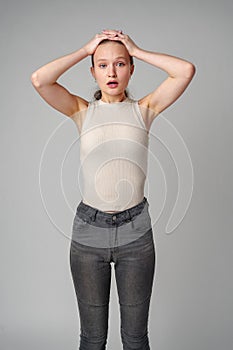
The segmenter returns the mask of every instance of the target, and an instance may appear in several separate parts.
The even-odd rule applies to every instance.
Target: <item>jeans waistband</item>
[[[109,213],[105,212],[93,207],[86,204],[81,200],[77,208],[77,214],[78,216],[86,221],[95,221],[98,216],[98,220],[102,220],[106,222],[119,224],[119,223],[133,219],[133,218],[141,213],[144,207],[148,202],[147,198],[144,196],[143,200],[141,202],[134,206],[125,210],[114,213]]]

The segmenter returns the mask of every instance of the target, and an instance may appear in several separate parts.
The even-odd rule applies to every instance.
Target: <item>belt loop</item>
[[[129,221],[131,223],[133,230],[134,228],[134,223],[132,219],[133,216],[131,215],[130,210],[129,208],[128,213],[130,218]]]
[[[98,210],[95,210],[94,216],[93,217],[93,221],[96,221],[96,217]]]

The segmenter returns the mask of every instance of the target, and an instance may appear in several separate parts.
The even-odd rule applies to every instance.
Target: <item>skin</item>
[[[97,83],[102,93],[102,101],[109,103],[114,102],[123,101],[125,98],[125,94],[124,92],[128,85],[129,80],[134,70],[134,65],[131,65],[130,62],[129,54],[125,46],[113,41],[111,41],[98,46],[94,55],[94,67],[91,67],[91,72]],[[106,84],[111,81],[117,83],[117,86],[112,88]]]
[[[145,122],[149,130],[151,124],[158,114],[162,112],[179,98],[188,86],[192,79],[195,73],[195,67],[192,63],[180,58],[165,54],[156,52],[147,51],[137,46],[131,38],[120,31],[112,30],[105,30],[98,34],[80,49],[72,53],[57,59],[41,67],[32,74],[31,79],[33,85],[37,91],[45,101],[57,110],[71,118],[79,112],[87,109],[88,105],[88,101],[77,95],[71,94],[67,89],[57,82],[58,78],[71,67],[90,55],[94,54],[94,67],[91,68],[91,73],[96,80],[102,92],[102,101],[107,103],[120,102],[125,99],[125,95],[124,91],[134,70],[134,66],[129,64],[129,55],[163,70],[167,73],[167,77],[155,90],[138,100]],[[118,81],[117,87],[111,89],[105,84],[111,79]],[[110,40],[111,42],[99,45],[104,38]],[[122,42],[124,46],[113,41],[118,40]]]

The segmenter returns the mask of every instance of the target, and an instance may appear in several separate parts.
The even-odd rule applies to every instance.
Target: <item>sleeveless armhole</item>
[[[83,125],[85,121],[87,113],[88,107],[87,108],[74,113],[70,118],[75,124],[77,129],[78,129],[79,135],[81,135],[83,127]],[[89,107],[89,104],[88,105]]]
[[[133,100],[133,103],[136,116],[137,115],[139,123],[140,123],[143,128],[144,129],[145,129],[148,134],[149,132],[149,130],[147,128],[141,112],[139,104],[137,100]]]
[[[85,128],[89,121],[92,113],[93,113],[94,105],[95,105],[95,101],[93,102],[89,102],[88,104],[88,108],[87,106],[85,117],[83,121],[80,133],[80,137],[82,135],[85,130]]]

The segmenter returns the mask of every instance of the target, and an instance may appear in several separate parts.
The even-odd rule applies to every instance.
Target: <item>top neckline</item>
[[[113,105],[125,103],[130,101],[130,100],[127,96],[123,101],[113,102],[105,102],[100,99],[96,101],[99,102],[97,103],[104,105]]]

